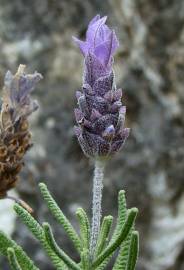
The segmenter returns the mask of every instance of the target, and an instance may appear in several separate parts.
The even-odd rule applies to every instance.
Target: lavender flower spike
[[[106,16],[101,18],[98,14],[89,24],[86,34],[86,41],[82,41],[76,38],[73,39],[79,47],[84,57],[84,71],[82,92],[77,91],[77,97],[79,108],[75,109],[75,115],[78,125],[74,130],[83,151],[88,157],[104,157],[109,156],[119,151],[129,134],[129,128],[124,128],[124,124],[126,108],[122,104],[122,90],[115,87],[114,76],[112,67],[113,61],[113,56],[119,44],[115,32],[106,25]]]
[[[101,206],[103,182],[104,174],[105,158],[119,151],[129,134],[129,129],[124,127],[126,107],[122,105],[122,89],[116,89],[114,78],[114,75],[112,67],[113,63],[113,56],[118,46],[118,41],[114,31],[109,29],[106,23],[107,16],[101,18],[98,14],[89,24],[86,35],[86,41],[82,41],[76,38],[73,39],[79,47],[84,57],[84,71],[82,92],[78,91],[76,92],[79,108],[75,109],[75,115],[78,126],[75,127],[75,133],[83,151],[87,156],[95,158],[95,167],[93,183],[93,198],[91,230],[90,241],[90,256],[93,261],[94,256],[100,229],[101,217]]]

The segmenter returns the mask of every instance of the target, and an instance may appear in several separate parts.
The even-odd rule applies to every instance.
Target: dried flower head
[[[116,88],[112,66],[113,64],[113,56],[119,45],[115,32],[106,25],[106,16],[101,18],[98,14],[89,24],[86,35],[86,41],[82,41],[76,38],[73,39],[79,47],[84,57],[84,71],[82,92],[78,90],[76,94],[77,97],[79,108],[75,109],[75,115],[78,126],[75,127],[75,132],[82,149],[87,156],[94,157],[105,157],[113,154],[118,151],[119,151],[129,134],[129,129],[124,127],[126,107],[122,105],[122,90]]]
[[[25,154],[31,145],[31,135],[29,129],[28,116],[38,108],[38,103],[30,98],[30,94],[34,89],[37,82],[42,78],[41,74],[36,72],[33,74],[25,74],[25,65],[20,65],[16,74],[14,76],[9,70],[5,76],[2,103],[1,107],[0,116],[0,199],[6,196],[8,190],[14,187],[18,179],[18,175],[22,168],[23,164],[23,158]]]

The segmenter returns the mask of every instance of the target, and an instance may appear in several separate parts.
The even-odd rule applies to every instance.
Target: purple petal
[[[99,30],[99,34],[101,37],[102,42],[101,43],[104,41],[106,41],[112,31],[108,26],[104,24]]]
[[[100,28],[104,25],[107,19],[107,16],[105,16],[99,19],[95,22],[90,25],[89,25],[86,35],[86,40],[90,45],[93,49],[94,48],[99,44],[100,41],[101,43],[101,38],[99,34],[99,32]]]
[[[95,48],[94,53],[96,56],[101,62],[104,66],[107,66],[108,62],[109,64],[109,60],[111,57],[111,41],[108,40],[102,43],[98,46]]]
[[[73,38],[75,42],[79,47],[82,53],[85,57],[89,54],[87,53],[95,54],[98,59],[104,66],[103,68],[106,69],[106,68],[111,69],[112,67],[113,62],[112,58],[114,53],[119,45],[115,32],[109,28],[106,24],[107,16],[102,17],[101,19],[99,15],[96,15],[91,21],[88,26],[88,28],[86,34],[86,41],[82,41],[75,37],[73,37]]]
[[[100,19],[100,15],[98,13],[90,22],[88,27],[89,27],[93,24]]]
[[[74,41],[77,45],[81,51],[84,56],[88,53],[89,47],[88,43],[80,40],[78,38],[74,37],[72,37]]]
[[[118,46],[118,42],[114,31],[112,31],[107,39],[102,43],[95,47],[94,53],[101,62],[106,66],[109,64],[110,60],[112,57],[114,53]]]

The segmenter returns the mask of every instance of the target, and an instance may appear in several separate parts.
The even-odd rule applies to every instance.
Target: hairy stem
[[[92,223],[91,228],[90,247],[90,257],[93,258],[98,237],[100,229],[101,211],[102,192],[103,184],[104,173],[105,161],[97,159],[95,162],[95,166],[93,184],[93,195],[92,214]]]

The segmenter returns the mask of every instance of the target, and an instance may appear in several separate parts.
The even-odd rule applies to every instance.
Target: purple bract
[[[94,55],[103,65],[103,67],[107,69],[107,70],[111,68],[112,57],[115,51],[119,45],[117,38],[114,31],[110,30],[108,26],[105,23],[107,19],[107,17],[106,16],[101,18],[98,14],[97,16],[93,18],[89,24],[88,29],[86,35],[86,40],[85,42],[80,40],[76,38],[74,38],[75,42],[78,44],[80,49],[84,56],[85,57],[90,53]]]
[[[82,148],[82,149],[87,156],[94,157],[103,157],[111,155],[118,151],[125,141],[129,134],[129,129],[124,127],[126,107],[122,105],[122,89],[116,89],[114,78],[114,75],[112,67],[113,61],[113,55],[118,46],[118,41],[114,31],[109,29],[109,27],[105,24],[107,17],[100,18],[98,14],[89,24],[86,35],[86,41],[82,41],[76,38],[73,38],[79,47],[85,59],[82,92],[78,91],[76,92],[79,108],[75,109],[75,115],[78,126],[75,127],[75,133]]]
[[[9,71],[6,73],[4,81],[4,85],[3,98],[4,104],[9,107],[9,111],[10,109],[12,113],[12,119],[13,121],[17,121],[19,117],[26,117],[29,115],[38,108],[38,106],[37,101],[33,100],[30,98],[30,94],[34,89],[37,83],[42,79],[42,75],[41,74],[36,72],[33,74],[26,74],[25,71],[25,65],[20,65],[16,74],[14,75]]]

